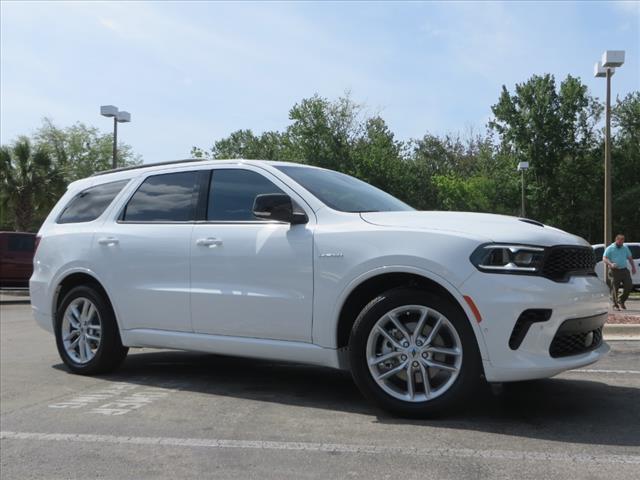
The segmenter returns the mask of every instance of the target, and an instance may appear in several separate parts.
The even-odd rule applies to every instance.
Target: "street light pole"
[[[521,191],[522,189],[521,196],[521,217],[525,218],[525,188],[524,184],[525,180],[524,173],[524,168],[521,172],[521,180],[522,186]]]
[[[611,118],[611,78],[615,72],[615,67],[621,67],[624,62],[625,52],[620,50],[608,50],[603,53],[601,62],[597,62],[594,66],[594,76],[598,78],[606,77],[607,84],[606,89],[605,124],[605,144],[604,187],[604,230],[603,241],[605,248],[611,243],[612,238],[612,205],[611,158],[611,134],[610,130]],[[609,281],[609,267],[604,263],[604,276],[608,284]]]
[[[113,151],[112,164],[112,168],[115,169],[117,168],[117,124],[118,124],[117,120],[117,116],[114,116],[113,119],[114,126],[113,141]]]
[[[100,107],[100,111],[102,116],[109,117],[113,117],[114,125],[113,144],[112,169],[117,168],[117,129],[118,123],[125,123],[131,121],[131,116],[129,112],[123,111],[119,111],[117,107],[112,105],[105,105]]]
[[[594,76],[600,78],[605,77],[607,82],[606,89],[605,124],[605,137],[604,148],[605,152],[604,179],[604,233],[603,237],[605,248],[611,243],[612,237],[612,191],[611,172],[612,168],[611,159],[611,78],[615,72],[615,68],[622,66],[624,62],[625,52],[620,50],[608,50],[603,53],[601,62],[597,62],[594,67]]]
[[[610,130],[611,124],[611,78],[613,74],[612,68],[606,68],[606,80],[607,84],[606,89],[605,133],[605,164],[604,173],[605,177],[604,194],[605,198],[604,225],[604,243],[607,247],[611,243],[612,227],[612,195],[611,172],[611,134]]]
[[[521,171],[521,217],[523,218],[526,216],[525,211],[525,172],[529,167],[529,162],[519,162],[516,170]]]

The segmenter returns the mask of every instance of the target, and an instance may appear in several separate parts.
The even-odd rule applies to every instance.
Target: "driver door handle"
[[[196,245],[201,246],[209,247],[210,248],[214,248],[223,245],[223,241],[220,239],[213,237],[209,237],[207,238],[203,238],[196,240]]]

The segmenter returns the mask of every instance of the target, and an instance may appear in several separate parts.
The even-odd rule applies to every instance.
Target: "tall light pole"
[[[521,217],[524,218],[525,216],[525,172],[529,167],[529,163],[524,161],[518,163],[517,170],[521,172]]]
[[[625,52],[620,50],[608,50],[603,53],[601,61],[594,64],[594,76],[599,78],[603,77],[607,79],[606,92],[605,125],[605,147],[604,202],[604,241],[605,247],[611,243],[612,229],[612,205],[611,170],[611,78],[615,72],[615,68],[622,66],[624,62]]]
[[[124,111],[119,111],[117,107],[112,105],[106,105],[100,107],[100,112],[102,116],[109,117],[113,117],[114,128],[113,141],[113,150],[112,167],[113,169],[117,168],[117,123],[122,123],[131,122],[131,113]]]

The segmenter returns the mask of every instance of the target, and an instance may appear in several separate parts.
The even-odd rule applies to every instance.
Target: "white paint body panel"
[[[191,242],[191,297],[193,330],[199,333],[311,342],[313,284],[312,263],[313,232],[308,225],[268,224],[256,223],[252,224],[203,224],[194,226]],[[204,238],[217,238],[222,244],[215,246],[198,246],[197,241]]]
[[[451,212],[342,213],[331,209],[267,161],[207,161],[189,164],[153,167],[112,173],[75,182],[50,215],[39,233],[42,239],[35,258],[35,271],[30,283],[33,312],[39,324],[51,331],[57,287],[68,274],[81,271],[101,282],[114,307],[123,341],[126,345],[182,349],[316,364],[339,368],[347,367],[337,343],[338,321],[343,304],[354,289],[364,281],[386,272],[410,273],[432,280],[448,291],[466,313],[479,346],[487,379],[496,382],[546,377],[594,362],[608,351],[607,345],[586,354],[558,359],[549,357],[549,344],[563,320],[594,315],[607,310],[607,287],[595,277],[576,277],[563,284],[540,277],[481,273],[470,263],[469,256],[479,245],[489,242],[521,243],[542,246],[587,244],[583,239],[547,226],[532,225],[507,216]],[[118,213],[143,179],[150,174],[214,168],[242,168],[260,172],[289,194],[306,212],[310,220],[305,226],[263,222],[160,224],[117,223]],[[72,195],[91,185],[128,178],[132,180],[99,219],[85,224],[56,224],[54,220]],[[532,327],[519,350],[511,351],[507,342],[519,313],[528,308],[550,308],[554,311],[550,321]],[[482,323],[476,322],[464,296],[472,297],[482,314]],[[201,238],[216,238],[223,242],[210,248],[196,245]],[[119,240],[116,245],[100,245],[97,239],[114,236]]]
[[[292,225],[279,222],[204,222],[194,224],[191,241],[191,302],[193,331],[197,333],[307,342],[311,342],[313,295],[313,233],[315,226],[315,215],[302,197],[269,171],[246,164],[244,168],[261,174],[294,199],[307,212],[309,223],[302,225]],[[207,246],[198,245],[198,241],[203,239],[215,239],[219,244]],[[214,165],[214,171],[238,167],[226,165]]]
[[[190,250],[191,234],[194,226],[190,224],[140,224],[118,223],[109,219],[96,234],[92,251],[95,274],[110,291],[112,303],[121,321],[121,329],[146,328],[156,328],[179,331],[192,331],[190,313]],[[101,238],[114,238],[118,240],[118,244],[102,245],[97,242]]]

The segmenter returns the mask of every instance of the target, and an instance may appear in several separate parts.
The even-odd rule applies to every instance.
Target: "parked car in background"
[[[624,243],[631,251],[633,260],[637,267],[636,274],[631,274],[633,286],[634,290],[640,291],[640,243],[626,242]],[[601,280],[605,281],[604,274],[604,265],[602,260],[605,248],[604,244],[597,244],[592,246],[593,247],[596,259],[596,265],[595,270],[597,275]]]
[[[33,271],[33,261],[35,250],[36,233],[23,232],[8,232],[2,231],[0,234],[0,287],[24,288],[28,287],[29,281]]]
[[[610,348],[601,340],[608,307],[607,287],[594,274],[595,257],[588,241],[536,221],[499,215],[458,212],[420,212],[367,183],[334,171],[292,163],[245,160],[218,160],[149,165],[105,173],[72,183],[42,226],[29,292],[36,321],[55,336],[60,356],[72,373],[94,374],[115,369],[131,347],[161,347],[311,364],[350,370],[363,395],[383,408],[402,415],[428,416],[473,399],[474,388],[483,378],[493,383],[548,377],[598,361]]]

